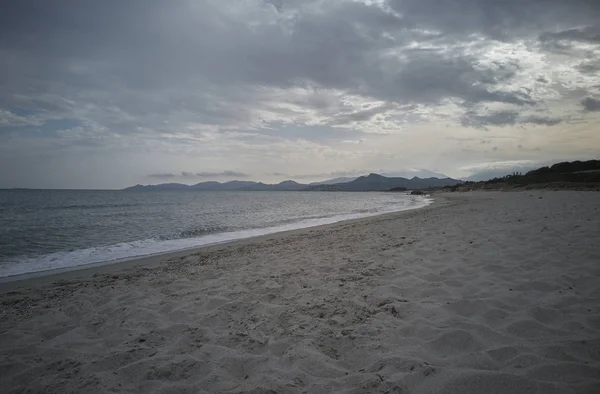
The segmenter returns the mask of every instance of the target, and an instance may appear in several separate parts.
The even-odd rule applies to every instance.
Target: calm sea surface
[[[258,192],[200,192],[196,191],[174,192],[72,191],[0,190],[0,277],[74,266],[171,251],[254,236],[336,222],[343,220],[420,207],[429,203],[425,198],[396,193]]]

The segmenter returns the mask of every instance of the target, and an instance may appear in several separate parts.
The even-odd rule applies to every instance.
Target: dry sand
[[[592,192],[530,192],[522,193],[479,193],[437,196],[432,207],[172,255],[51,277],[0,285],[0,389],[3,393],[132,392],[152,393],[241,392],[326,393],[330,392],[399,393],[600,393],[600,194]]]

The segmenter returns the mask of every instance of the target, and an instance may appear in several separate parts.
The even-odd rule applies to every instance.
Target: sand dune
[[[423,209],[299,231],[159,258],[0,285],[0,391],[8,393],[125,392],[163,393],[206,392],[245,393],[279,392],[284,393],[600,393],[600,194],[592,192],[458,193],[436,197],[436,204]]]

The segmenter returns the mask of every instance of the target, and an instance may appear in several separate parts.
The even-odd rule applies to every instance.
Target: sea
[[[409,195],[399,192],[325,192],[151,191],[22,190],[0,190],[0,277],[60,269],[67,269],[95,263],[107,262],[180,250],[291,230],[333,223],[346,220],[423,207],[432,201],[426,197]]]

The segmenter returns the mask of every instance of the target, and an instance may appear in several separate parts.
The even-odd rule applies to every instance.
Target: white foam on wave
[[[379,211],[343,214],[329,217],[305,219],[286,224],[269,227],[203,235],[199,237],[165,240],[149,239],[104,246],[54,253],[37,257],[5,262],[0,264],[0,278],[45,271],[77,267],[97,263],[141,257],[211,245],[281,232],[335,223],[342,221],[419,208],[429,205],[433,200],[428,198],[411,196],[410,200],[404,200],[404,204],[389,206]]]

